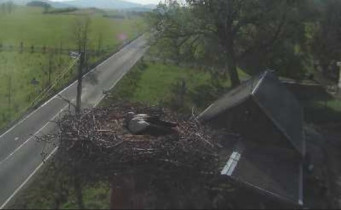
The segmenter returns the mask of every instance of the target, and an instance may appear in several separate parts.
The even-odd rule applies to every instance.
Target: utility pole
[[[52,51],[49,56],[49,60],[48,75],[48,86],[52,85],[51,84],[51,79],[52,65]]]
[[[78,80],[77,89],[76,106],[76,114],[79,114],[81,109],[81,104],[82,86],[82,80],[84,64],[85,59],[84,58],[85,54],[84,52],[80,52],[79,66],[78,69]]]
[[[8,105],[10,108],[11,102],[11,98],[12,90],[11,92],[12,87],[12,83],[11,79],[12,79],[11,75],[9,75],[8,82]]]
[[[88,39],[89,32],[90,20],[89,16],[85,16],[77,19],[76,20],[73,27],[73,32],[74,40],[76,43],[78,47],[79,64],[78,71],[78,82],[77,86],[76,107],[76,115],[79,115],[81,110],[81,102],[82,88],[82,84],[83,70],[87,67],[85,61],[86,63],[87,55],[87,49],[89,42],[89,37]]]
[[[340,97],[341,93],[341,61],[339,61],[338,63],[337,61],[337,65],[339,68],[339,78],[338,85],[337,90],[338,88],[337,93]]]

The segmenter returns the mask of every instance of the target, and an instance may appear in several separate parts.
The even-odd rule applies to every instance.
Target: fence
[[[22,43],[20,43],[17,45],[0,43],[0,51],[24,53],[24,52],[29,53],[39,53],[44,54],[52,52],[53,53],[64,54],[68,55],[73,51],[78,51],[78,49],[66,48],[61,47],[55,48],[57,47],[41,46],[31,45],[27,46]],[[115,49],[120,45],[116,45],[110,46],[109,45],[96,50],[88,50],[88,54],[98,56],[105,53],[110,52],[113,50],[111,49]]]
[[[57,93],[65,87],[69,85],[76,80],[77,75],[73,75],[75,76],[73,77],[62,86],[57,88],[54,88],[48,87],[48,89],[44,90],[32,101],[31,106],[19,111],[20,116],[15,119],[11,122],[7,124],[8,125],[0,129],[0,134],[7,129],[16,123],[20,118],[34,109],[38,107],[45,101],[50,97]],[[88,68],[87,67],[83,73],[84,74],[85,74],[111,56],[116,53],[125,46],[129,44],[134,40],[141,36],[143,34],[138,34],[138,35],[134,37],[130,40],[126,42],[119,44],[116,45],[111,48],[102,49],[101,51],[100,58],[96,61],[92,63],[89,63]],[[13,47],[9,47],[12,45],[2,45],[1,43],[0,52],[2,48],[3,49],[9,48],[9,50],[19,50],[21,49],[17,47],[16,49]],[[59,52],[65,52],[76,51],[78,50],[67,49],[63,49]],[[53,52],[58,52],[58,48],[49,48],[50,50],[52,49],[56,50]],[[96,53],[99,51],[90,51],[90,55]],[[73,63],[69,68],[70,70],[75,63],[74,64],[73,61],[69,64]],[[37,49],[41,49],[42,51],[42,48],[34,48]],[[23,53],[25,48],[23,46]],[[66,72],[62,72],[63,75]]]

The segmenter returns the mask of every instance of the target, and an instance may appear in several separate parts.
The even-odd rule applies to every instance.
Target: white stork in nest
[[[133,112],[129,112],[126,119],[127,125],[128,130],[133,134],[138,135],[147,134],[155,136],[166,135],[176,132],[175,128],[177,125],[176,123],[163,121],[158,117],[156,116],[150,116],[147,114],[136,114]]]

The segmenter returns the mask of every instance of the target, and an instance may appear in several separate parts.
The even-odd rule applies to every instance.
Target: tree
[[[73,39],[78,49],[79,57],[78,79],[77,92],[76,109],[76,113],[79,113],[81,108],[81,104],[82,84],[83,70],[86,65],[85,65],[87,58],[87,51],[89,43],[89,39],[90,25],[91,21],[89,16],[81,16],[77,18],[76,18],[74,23],[73,26]]]
[[[12,1],[8,1],[6,4],[7,6],[7,10],[10,15],[14,9],[14,5],[15,6],[13,2]]]
[[[32,1],[26,4],[27,6],[36,7],[40,7],[44,9],[44,13],[47,13],[50,8],[52,7],[49,3],[41,1]]]
[[[76,115],[79,116],[81,109],[82,82],[83,72],[85,64],[87,57],[87,51],[89,43],[90,20],[90,16],[79,16],[75,21],[73,25],[73,39],[77,46],[79,55],[78,80],[77,88],[76,105]],[[80,209],[84,209],[83,195],[82,190],[81,175],[78,170],[77,167],[73,167],[74,181],[74,189],[75,189],[78,206]]]
[[[98,35],[97,51],[97,55],[101,55],[100,54],[102,50],[103,44],[103,34],[101,31]]]
[[[313,56],[318,62],[318,66],[321,70],[324,76],[331,79],[337,80],[338,74],[336,63],[341,59],[341,17],[340,13],[341,7],[341,2],[337,0],[326,0],[322,6],[321,17],[317,23],[316,31],[310,43]]]
[[[170,1],[166,4],[160,4],[149,17],[149,22],[156,31],[157,36],[160,40],[165,38],[176,40],[179,47],[185,47],[181,50],[184,54],[191,58],[207,61],[213,65],[218,65],[228,70],[232,86],[237,86],[240,82],[236,67],[242,66],[246,59],[251,55],[257,53],[271,53],[273,47],[277,44],[279,40],[285,39],[287,25],[296,21],[291,18],[296,11],[301,1],[293,0],[278,1],[268,0],[186,0],[187,6],[182,6],[176,1]]]
[[[13,2],[12,1],[8,1],[3,3],[2,2],[1,7],[2,13],[7,14],[5,13],[11,14],[15,8],[15,6]]]

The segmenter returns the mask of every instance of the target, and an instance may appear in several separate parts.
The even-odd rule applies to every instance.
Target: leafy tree
[[[275,1],[268,0],[186,0],[186,6],[181,5],[176,1],[170,1],[166,4],[160,4],[149,17],[149,22],[154,28],[158,40],[170,39],[174,40],[179,47],[182,59],[199,61],[199,62],[221,67],[228,70],[232,86],[238,85],[240,81],[237,71],[237,67],[245,66],[245,63],[255,56],[263,61],[257,63],[259,68],[270,63],[269,59],[273,59],[273,51],[284,49],[294,55],[297,35],[293,38],[288,40],[288,34],[295,32],[303,34],[304,30],[296,30],[300,27],[304,28],[293,18],[298,16],[299,7],[304,1],[292,0]],[[280,66],[282,62],[278,62],[276,66]],[[289,57],[285,62],[292,61]]]
[[[341,59],[341,17],[340,13],[341,9],[341,1],[337,0],[326,0],[322,8],[322,16],[318,22],[315,33],[311,42],[311,49],[313,56],[318,62],[318,66],[322,71],[323,75],[328,78],[337,79],[337,69],[336,62]]]
[[[11,14],[15,8],[15,6],[13,2],[12,1],[8,1],[3,3],[2,2],[1,7],[2,13],[7,14],[5,13]]]
[[[72,38],[76,45],[78,49],[79,58],[78,79],[77,89],[76,106],[76,113],[79,113],[81,108],[82,83],[82,78],[84,73],[82,69],[87,68],[88,55],[87,51],[88,51],[90,39],[89,37],[91,20],[89,16],[81,16],[77,18],[76,18],[74,24],[73,22]]]

